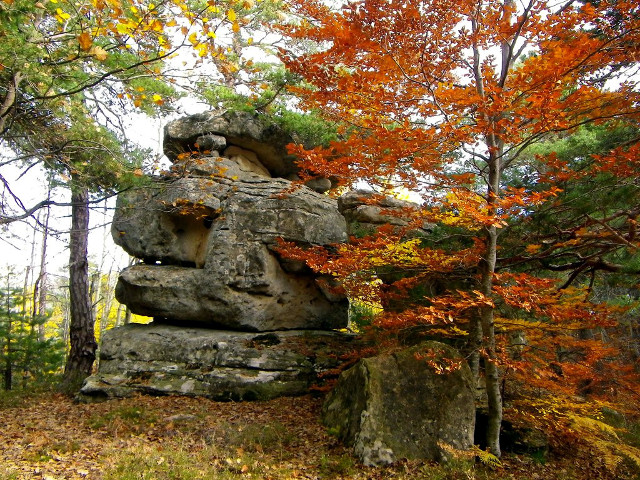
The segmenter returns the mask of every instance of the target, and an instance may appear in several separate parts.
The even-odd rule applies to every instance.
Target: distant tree
[[[53,373],[57,374],[62,364],[64,353],[63,343],[57,338],[41,339],[39,333],[40,326],[47,320],[48,315],[42,315],[33,316],[30,311],[25,310],[24,306],[29,304],[25,302],[22,290],[12,287],[13,276],[9,273],[3,280],[3,286],[0,290],[0,299],[2,306],[0,310],[0,341],[2,345],[0,352],[0,361],[3,373],[3,386],[6,391],[16,387],[16,379],[22,379],[22,386],[26,385],[27,381],[41,379]]]
[[[15,153],[15,157],[6,162],[22,165],[25,170],[41,165],[53,173],[58,185],[68,185],[71,191],[70,205],[72,210],[72,228],[70,234],[70,351],[61,388],[69,392],[79,386],[80,380],[90,373],[95,355],[94,322],[88,291],[87,270],[87,245],[90,194],[113,195],[117,188],[125,186],[134,169],[123,160],[122,134],[118,142],[108,130],[126,132],[125,114],[137,108],[147,111],[164,108],[175,95],[175,90],[163,70],[163,61],[184,45],[191,45],[191,34],[200,36],[208,21],[199,7],[177,0],[156,4],[136,1],[74,2],[63,0],[47,3],[18,1],[0,3],[0,21],[2,25],[0,49],[0,140],[5,148]],[[62,203],[53,199],[47,199],[26,207],[4,177],[0,175],[9,202],[3,202],[0,222],[5,224],[28,218],[43,206]]]
[[[640,271],[640,251],[630,247],[637,237],[635,219],[640,213],[640,189],[634,176],[618,175],[597,165],[598,160],[619,148],[634,144],[640,140],[640,130],[636,125],[608,123],[600,125],[586,124],[570,134],[555,135],[528,148],[512,171],[505,175],[505,182],[512,187],[534,191],[550,187],[537,179],[544,166],[537,158],[546,158],[552,155],[563,164],[572,177],[555,185],[560,188],[552,202],[530,206],[526,214],[514,218],[503,236],[503,251],[497,260],[500,269],[521,269],[556,272],[566,275],[562,288],[578,284],[594,285],[597,275],[618,274],[618,282],[623,282],[622,277],[628,277],[625,283],[630,286],[637,282],[636,277]],[[582,236],[586,241],[571,241]]]

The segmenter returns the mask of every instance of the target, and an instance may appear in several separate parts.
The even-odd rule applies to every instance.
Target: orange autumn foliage
[[[361,0],[336,5],[314,0],[288,0],[290,23],[278,28],[290,40],[316,41],[317,49],[304,53],[292,46],[280,52],[285,65],[307,82],[307,87],[295,87],[303,108],[320,111],[340,125],[341,140],[309,150],[300,144],[289,147],[309,174],[334,178],[343,186],[365,183],[385,194],[400,188],[410,190],[421,205],[408,214],[415,224],[429,222],[435,226],[433,238],[411,239],[404,230],[382,229],[373,238],[357,239],[330,252],[286,245],[287,252],[319,271],[339,278],[349,297],[375,303],[385,308],[377,323],[384,328],[426,325],[459,340],[477,371],[483,365],[490,421],[487,443],[492,452],[500,456],[499,434],[503,401],[503,379],[568,399],[575,398],[637,403],[637,371],[622,363],[614,341],[603,342],[605,331],[614,331],[618,310],[590,302],[590,289],[569,288],[574,279],[552,272],[541,276],[522,267],[533,257],[550,252],[548,244],[522,244],[523,254],[501,270],[501,238],[512,223],[527,217],[534,206],[553,205],[566,182],[602,173],[621,177],[638,176],[638,144],[624,145],[607,155],[593,156],[591,167],[579,172],[553,154],[537,158],[538,171],[534,188],[508,187],[505,173],[520,166],[528,147],[552,135],[568,135],[584,124],[636,124],[640,120],[638,80],[640,9],[635,2],[556,3],[536,0],[525,1]],[[597,245],[605,255],[611,239],[618,236],[615,248],[635,252],[640,246],[636,233],[617,230],[612,219],[584,220],[581,230],[571,237],[554,239],[554,251]],[[589,257],[589,269],[606,271],[606,262]],[[637,208],[625,212],[634,226]],[[513,343],[513,333],[523,336],[520,346]]]

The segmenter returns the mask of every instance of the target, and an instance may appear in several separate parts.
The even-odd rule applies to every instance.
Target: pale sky
[[[0,230],[0,272],[5,272],[12,267],[17,271],[24,271],[27,266],[32,265],[39,268],[42,233],[36,233],[35,258],[32,259],[32,247],[34,232],[32,226],[35,222],[31,218],[28,225],[26,222],[15,222]],[[89,256],[92,263],[98,264],[103,263],[103,268],[107,270],[112,266],[122,269],[128,262],[127,254],[113,243],[110,234],[110,227],[115,199],[107,201],[106,211],[104,203],[93,204],[90,215],[91,229],[89,244]],[[12,190],[22,201],[27,208],[46,199],[47,184],[45,174],[41,168],[31,168],[22,177],[23,169],[10,164],[2,167],[2,176],[7,179]],[[51,210],[50,228],[61,232],[49,238],[47,247],[48,251],[48,271],[64,274],[68,264],[68,231],[70,227],[70,208],[54,206]],[[154,119],[141,115],[133,115],[131,123],[130,137],[143,147],[152,149],[156,155],[162,151],[162,127],[171,119]],[[70,195],[66,188],[55,189],[54,200],[68,203]],[[192,104],[180,110],[191,113],[207,110],[205,106]],[[41,214],[43,219],[44,209]]]

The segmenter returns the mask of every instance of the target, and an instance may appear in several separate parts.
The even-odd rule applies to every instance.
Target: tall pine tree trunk
[[[70,394],[76,392],[81,386],[84,379],[91,374],[92,369],[96,356],[97,345],[94,334],[94,320],[89,289],[88,260],[87,256],[89,216],[88,189],[77,185],[72,190],[72,223],[70,235],[70,252],[69,275],[70,301],[70,323],[69,330],[70,348],[60,389],[64,393]]]
[[[7,327],[7,331],[5,341],[6,341],[5,352],[5,363],[3,373],[3,378],[4,390],[12,390],[12,375],[13,377],[12,368],[12,357],[13,355],[11,337],[12,322],[11,317],[7,317],[8,324]]]
[[[13,353],[12,336],[11,338],[12,330],[12,318],[10,314],[7,314],[7,325],[6,330],[4,354],[5,354],[5,362],[3,372],[3,382],[4,390],[12,390],[13,363],[12,365],[13,357]]]

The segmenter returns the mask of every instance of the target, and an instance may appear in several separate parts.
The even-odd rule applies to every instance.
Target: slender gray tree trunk
[[[43,229],[40,264],[40,272],[34,287],[34,316],[36,315],[42,318],[46,315],[47,289],[47,244],[49,232],[50,206],[46,206],[45,217],[43,224]],[[44,323],[40,323],[38,327],[38,334],[40,342],[45,340],[45,330]],[[48,196],[48,201],[50,198],[51,188],[49,189]],[[37,303],[37,311],[35,306]]]
[[[3,382],[4,390],[12,390],[12,360],[13,349],[12,342],[12,320],[13,318],[11,310],[11,302],[10,297],[11,293],[10,282],[10,274],[7,272],[7,289],[5,301],[6,303],[6,317],[7,325],[5,341],[6,341],[4,350],[5,350],[6,359],[3,371]]]
[[[488,306],[480,309],[480,315],[483,338],[483,350],[485,381],[488,404],[487,447],[491,453],[499,457],[501,456],[500,433],[503,414],[502,409],[502,398],[500,388],[500,372],[497,362],[494,317],[494,307]],[[488,244],[485,257],[480,265],[481,275],[481,291],[487,298],[491,298],[497,248],[496,240],[497,234],[495,227],[489,227],[486,236]]]

